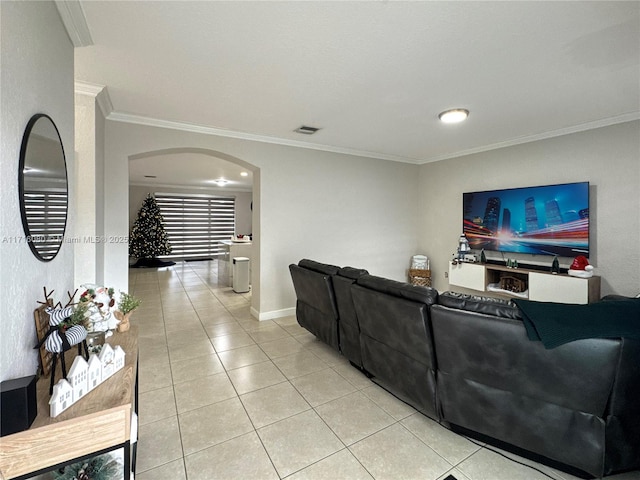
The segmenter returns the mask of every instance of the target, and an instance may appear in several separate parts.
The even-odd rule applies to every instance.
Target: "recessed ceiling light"
[[[222,187],[230,183],[229,181],[223,178],[219,178],[221,179],[214,180],[213,183],[214,183],[218,186]]]
[[[298,128],[294,130],[295,132],[308,135],[311,135],[317,132],[317,131],[321,129],[319,128],[303,125]]]
[[[439,113],[438,118],[444,123],[458,123],[466,120],[469,114],[469,111],[465,109],[452,109]]]
[[[247,177],[249,175],[248,172],[244,171],[239,174],[243,177]]]

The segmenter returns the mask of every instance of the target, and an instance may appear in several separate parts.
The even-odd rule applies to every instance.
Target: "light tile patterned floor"
[[[577,478],[510,454],[506,455],[544,471],[546,475],[511,461],[440,426],[371,382],[338,354],[299,326],[294,317],[259,322],[250,316],[250,294],[236,294],[229,287],[218,285],[216,262],[184,262],[164,269],[130,269],[130,291],[144,301],[131,322],[139,326],[139,432],[137,480],[290,479],[402,479],[441,480],[452,474],[459,480],[542,480],[546,479],[571,480]],[[640,480],[640,471],[608,478],[619,480]]]

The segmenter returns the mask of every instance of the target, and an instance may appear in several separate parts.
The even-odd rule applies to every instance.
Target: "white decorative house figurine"
[[[91,354],[88,364],[88,389],[89,391],[99,385],[102,381],[102,364],[100,360],[96,354]]]
[[[74,360],[68,374],[67,379],[73,388],[75,402],[88,393],[88,372],[89,366],[87,361],[83,357],[79,355]]]
[[[102,381],[104,381],[111,376],[115,372],[114,357],[114,351],[110,344],[105,343],[98,356],[100,360],[102,367]]]
[[[118,345],[114,348],[113,364],[114,362],[114,371],[117,371],[123,368],[124,366],[125,357],[125,353],[123,349]]]
[[[49,402],[50,406],[50,413],[51,417],[55,417],[61,413],[74,403],[73,396],[73,388],[67,380],[61,379],[58,383],[54,385],[53,394]]]
[[[63,378],[53,387],[53,393],[49,402],[50,408],[50,416],[55,417],[61,413],[115,373],[125,366],[125,353],[121,346],[113,347],[106,342],[99,355],[92,354],[88,362],[81,356],[76,357],[69,371],[68,380]]]

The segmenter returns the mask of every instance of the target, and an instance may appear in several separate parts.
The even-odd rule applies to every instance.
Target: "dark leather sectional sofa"
[[[344,354],[354,366],[364,371],[374,381],[427,416],[454,430],[471,435],[576,474],[582,472],[597,477],[640,468],[640,340],[595,338],[574,341],[552,349],[545,349],[542,344],[528,339],[519,308],[507,301],[447,292],[440,294],[435,290],[370,275],[364,270],[328,265],[305,259],[289,267],[297,297],[296,313],[299,324]]]

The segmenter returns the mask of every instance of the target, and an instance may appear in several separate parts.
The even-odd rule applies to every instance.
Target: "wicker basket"
[[[412,285],[416,285],[420,286],[431,287],[431,270],[415,269],[409,269],[409,280]]]

